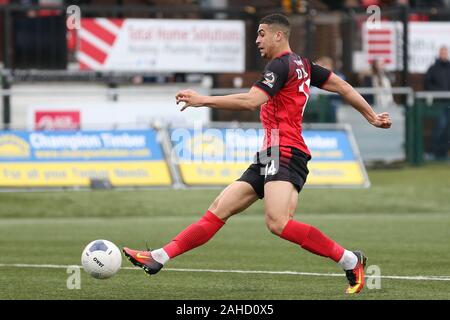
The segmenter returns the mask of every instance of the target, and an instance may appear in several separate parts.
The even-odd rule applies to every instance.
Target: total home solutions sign
[[[188,72],[245,72],[245,25],[243,21],[231,20],[222,21],[218,20],[137,19],[84,18],[81,22],[81,28],[78,32],[79,44],[77,54],[80,70],[115,71]]]

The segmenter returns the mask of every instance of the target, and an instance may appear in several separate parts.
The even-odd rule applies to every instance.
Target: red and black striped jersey
[[[265,133],[264,143],[261,150],[265,150],[270,147],[279,145],[281,154],[289,157],[291,152],[291,147],[297,148],[310,155],[310,151],[306,145],[302,136],[302,119],[308,100],[310,93],[310,86],[322,87],[332,73],[331,71],[313,63],[309,60],[299,56],[292,52],[283,52],[268,63],[260,79],[254,85],[268,95],[269,99],[260,109],[260,117]]]

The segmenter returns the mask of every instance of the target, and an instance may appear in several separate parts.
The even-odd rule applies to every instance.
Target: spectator
[[[323,56],[319,58],[314,62],[317,64],[323,67],[328,69],[329,70],[333,70],[333,62],[331,58],[327,56]]]
[[[434,106],[439,108],[443,111],[440,112],[433,129],[432,138],[432,144],[431,151],[433,152],[436,159],[444,159],[447,157],[449,149],[450,135],[449,125],[450,121],[450,99],[434,99]],[[428,70],[425,76],[425,81],[424,86],[426,91],[450,91],[450,64],[448,51],[447,47],[444,46],[439,49],[439,56],[434,63]]]
[[[371,65],[371,73],[364,78],[363,85],[365,87],[371,87],[380,91],[373,95],[369,95],[366,99],[376,108],[386,109],[394,104],[393,96],[391,90],[391,82],[385,70],[384,65],[384,61],[381,59],[374,59]]]
[[[330,70],[342,79],[345,80],[345,75],[335,70],[334,69],[334,65],[333,61],[330,57],[326,56],[323,56],[321,57],[315,61],[315,63],[321,66]]]
[[[338,95],[331,95],[322,97],[327,100],[326,106],[326,110],[321,113],[324,115],[318,118],[321,118],[321,122],[333,123],[337,123],[337,115],[338,109],[342,103],[342,98]],[[345,75],[335,70],[334,71],[334,67],[333,60],[327,56],[323,56],[315,61],[315,63],[331,71],[341,78],[341,79],[345,80]]]

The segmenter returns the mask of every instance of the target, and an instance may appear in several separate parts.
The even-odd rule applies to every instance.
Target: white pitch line
[[[188,272],[198,272],[221,273],[229,273],[252,274],[264,274],[287,275],[314,276],[337,277],[343,277],[345,274],[329,273],[311,273],[307,272],[285,271],[275,271],[241,270],[231,270],[209,269],[196,269],[174,268],[164,268],[163,271]],[[383,275],[379,278],[389,279],[423,281],[450,281],[450,276],[395,276]],[[42,268],[65,269],[69,267],[77,267],[82,268],[82,266],[76,265],[63,265],[41,264],[0,264],[0,267],[27,268]],[[123,270],[141,270],[140,268],[134,267],[122,267]],[[365,278],[378,278],[377,276],[370,276],[370,275]]]

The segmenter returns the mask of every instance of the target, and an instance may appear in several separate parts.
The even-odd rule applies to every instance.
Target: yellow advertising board
[[[171,136],[174,153],[177,157],[178,166],[184,183],[191,186],[225,185],[237,180],[253,161],[253,156],[258,150],[261,141],[261,135],[255,130],[248,131],[240,129],[214,129],[201,130],[187,129],[181,134],[173,130]],[[312,159],[308,164],[309,174],[307,178],[306,186],[332,186],[355,187],[368,187],[369,181],[363,163],[359,157],[359,153],[349,130],[345,129],[339,129],[323,130],[304,130],[303,136],[312,154]]]
[[[0,187],[52,187],[89,186],[91,179],[108,179],[113,186],[170,186],[172,181],[169,169],[163,155],[161,146],[156,138],[156,132],[152,130],[113,131],[34,132],[12,131],[6,131],[0,132]]]

